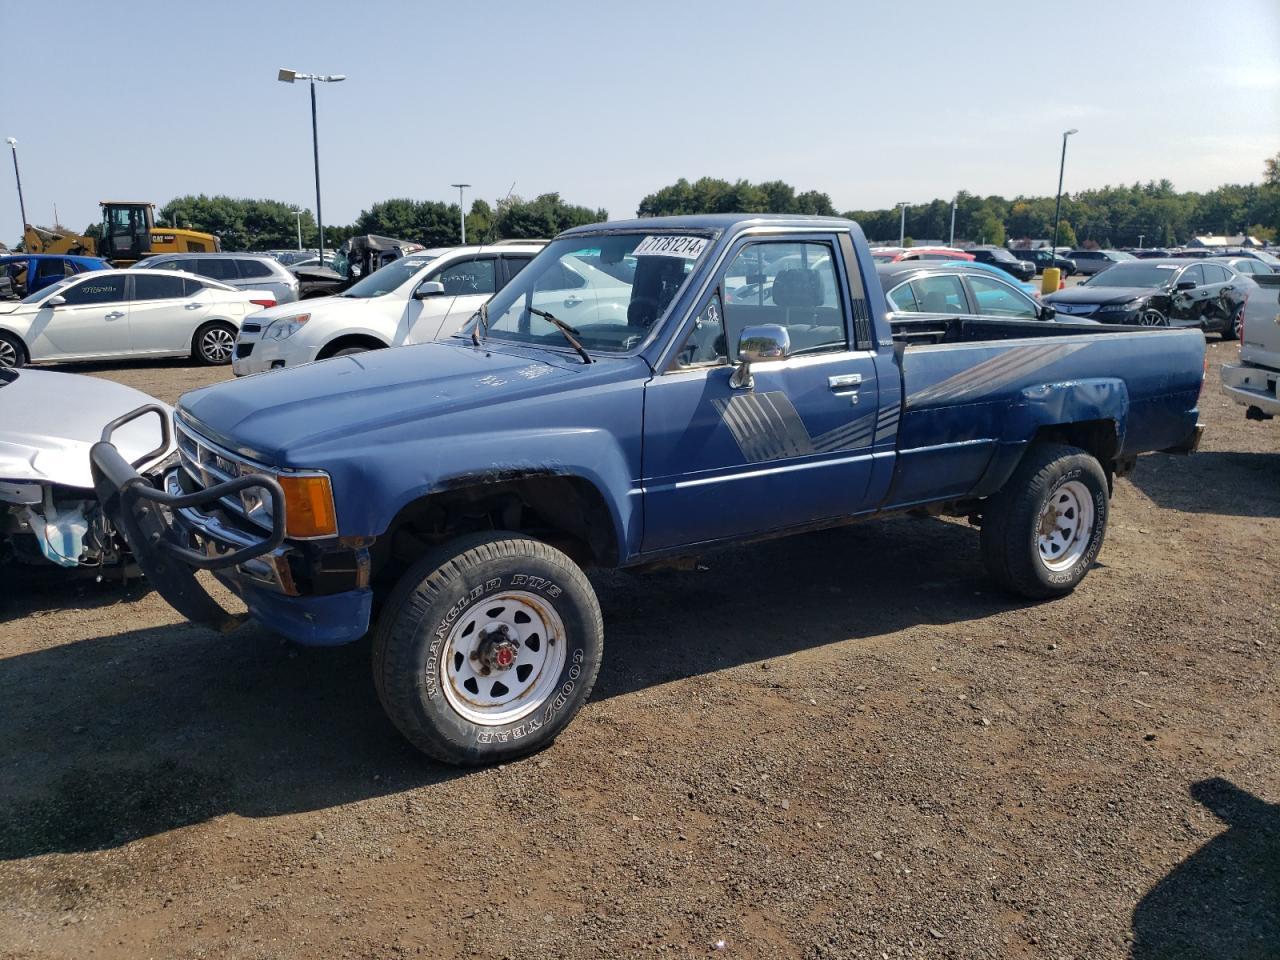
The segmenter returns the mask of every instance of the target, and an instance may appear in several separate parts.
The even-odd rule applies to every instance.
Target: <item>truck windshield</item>
[[[1166,285],[1172,278],[1178,267],[1174,265],[1154,265],[1136,261],[1118,263],[1087,281],[1089,287],[1158,287]]]
[[[394,262],[377,270],[359,281],[338,296],[350,298],[371,298],[385,295],[400,287],[410,280],[435,257],[415,255]]]
[[[488,303],[488,337],[565,349],[566,340],[560,329],[535,311],[549,313],[568,325],[575,337],[591,353],[627,352],[640,344],[663,317],[676,296],[712,243],[709,235],[694,233],[629,233],[561,238],[550,244]],[[459,335],[471,336],[470,324]]]

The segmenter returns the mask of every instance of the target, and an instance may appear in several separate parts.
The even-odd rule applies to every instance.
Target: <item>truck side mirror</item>
[[[425,281],[416,288],[413,295],[415,299],[424,299],[431,296],[443,294],[445,290],[443,283],[438,281]]]
[[[50,307],[58,307],[66,304],[65,297],[59,294],[50,298],[44,302],[43,306]]]
[[[1052,320],[1056,317],[1056,308],[1050,304],[1041,304],[1039,311],[1039,319],[1047,321]]]
[[[750,368],[751,364],[764,361],[786,359],[791,353],[789,333],[783,326],[773,324],[744,327],[741,333],[738,344],[738,357],[739,363],[730,380],[730,386],[739,389],[751,389],[754,385],[754,380]]]

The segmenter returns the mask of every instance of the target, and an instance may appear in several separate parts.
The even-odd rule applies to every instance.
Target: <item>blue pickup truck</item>
[[[570,721],[591,691],[603,653],[603,616],[583,568],[669,564],[720,545],[906,512],[966,517],[980,527],[981,553],[993,580],[1023,597],[1052,598],[1076,588],[1103,546],[1112,482],[1146,450],[1193,451],[1206,348],[1200,331],[1050,323],[1051,306],[1031,320],[948,314],[890,314],[861,228],[846,219],[743,215],[645,219],[577,228],[558,236],[450,340],[338,358],[195,390],[181,398],[173,419],[180,461],[157,490],[140,478],[109,441],[119,424],[159,409],[140,408],[109,427],[91,453],[98,495],[158,591],[186,617],[224,629],[236,623],[195,580],[194,571],[207,568],[245,601],[251,618],[302,644],[342,644],[372,632],[373,672],[385,711],[407,739],[433,758],[462,765],[499,761],[546,745]]]

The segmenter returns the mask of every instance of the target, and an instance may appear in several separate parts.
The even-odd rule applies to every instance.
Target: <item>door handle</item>
[[[122,312],[117,311],[113,311],[106,314],[105,315],[104,319],[108,320],[112,320],[120,318],[126,315]]]
[[[572,307],[581,303],[582,299],[576,296],[570,296],[563,301],[565,307]]]
[[[833,375],[828,378],[829,388],[833,391],[850,390],[848,389],[857,390],[861,386],[863,378],[861,374],[853,373],[855,374]]]
[[[189,310],[199,309],[201,304],[195,303],[189,303],[184,305],[184,309]]]

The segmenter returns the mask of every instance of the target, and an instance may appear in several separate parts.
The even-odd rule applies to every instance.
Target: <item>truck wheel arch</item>
[[[436,485],[432,491],[404,505],[375,545],[374,572],[376,580],[393,575],[423,552],[458,535],[490,529],[513,530],[552,544],[583,566],[613,567],[619,563],[621,550],[615,518],[598,486],[581,476],[544,471],[527,471],[513,476],[494,470],[450,478]]]

